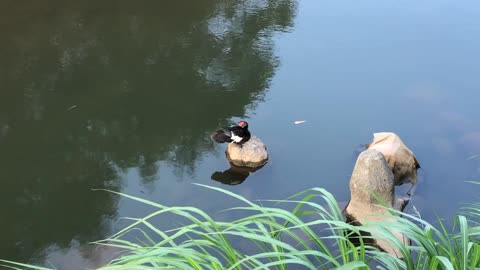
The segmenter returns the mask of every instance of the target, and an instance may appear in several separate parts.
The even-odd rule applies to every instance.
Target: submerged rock
[[[242,144],[230,143],[228,145],[226,152],[227,157],[230,162],[237,166],[251,167],[253,168],[265,165],[268,159],[268,155],[265,144],[257,137],[253,136],[246,142]]]
[[[395,219],[381,204],[402,211],[408,201],[399,199],[395,199],[394,190],[394,177],[392,171],[389,167],[382,153],[375,150],[365,150],[359,156],[356,162],[350,181],[351,199],[344,211],[348,222],[359,225],[362,224],[368,226],[376,227],[375,222],[396,222]],[[403,257],[399,250],[391,243],[375,235],[372,235],[374,239],[373,244],[385,251],[398,257]],[[398,239],[405,245],[410,245],[410,240],[398,232],[393,231],[394,236]]]

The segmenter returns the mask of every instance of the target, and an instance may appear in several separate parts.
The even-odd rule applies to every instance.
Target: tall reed
[[[133,269],[281,269],[367,269],[373,268],[384,269],[477,269],[480,265],[479,224],[473,220],[480,218],[480,205],[473,205],[463,210],[472,221],[468,222],[466,215],[458,215],[450,229],[439,219],[436,227],[416,216],[400,213],[390,208],[394,221],[373,223],[363,226],[354,226],[345,222],[340,208],[333,195],[321,188],[313,188],[296,194],[285,200],[261,202],[272,206],[257,204],[239,195],[220,188],[200,185],[205,188],[225,194],[240,202],[239,206],[224,211],[236,211],[244,217],[229,221],[218,221],[198,208],[185,206],[170,207],[125,194],[108,191],[153,207],[157,210],[142,218],[129,218],[133,223],[106,239],[94,243],[121,249],[125,252],[102,268],[102,270]],[[360,236],[366,232],[386,240],[403,254],[403,260],[384,252],[369,244],[372,236]],[[173,229],[161,230],[151,221],[155,217],[173,217],[188,221]],[[4,265],[14,269],[48,269],[4,260],[0,260]],[[411,239],[412,245],[406,246],[394,236],[393,231],[399,232]]]

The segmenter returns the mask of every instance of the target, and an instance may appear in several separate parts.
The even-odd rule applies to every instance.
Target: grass
[[[217,221],[203,211],[194,207],[169,207],[136,197],[114,192],[119,195],[155,207],[155,211],[142,218],[130,218],[131,224],[112,236],[95,244],[118,248],[125,251],[121,256],[115,259],[101,269],[106,270],[129,269],[233,269],[368,269],[372,268],[385,269],[477,269],[480,265],[479,225],[480,205],[473,205],[464,209],[465,215],[458,215],[449,229],[439,218],[436,227],[416,216],[404,214],[390,209],[394,221],[371,224],[376,226],[354,226],[344,222],[342,211],[332,194],[321,188],[313,188],[294,195],[286,200],[265,202],[274,206],[260,205],[234,193],[215,187],[199,185],[230,196],[240,202],[238,206],[224,211],[238,211],[244,217],[230,221]],[[398,248],[404,258],[400,259],[369,244],[372,236],[359,236],[362,232],[373,233]],[[172,214],[177,219],[186,220],[185,224],[169,230],[161,230],[151,223],[152,218],[160,216],[171,218]],[[14,269],[48,269],[8,261],[0,260],[4,265]],[[393,231],[399,231],[413,241],[411,245],[406,246],[394,236]],[[352,239],[360,243],[353,244]]]

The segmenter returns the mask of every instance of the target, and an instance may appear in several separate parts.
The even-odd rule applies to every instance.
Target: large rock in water
[[[417,170],[420,166],[412,151],[405,145],[397,134],[390,132],[382,132],[378,133],[374,133],[374,138],[372,142],[367,145],[367,149],[371,149],[376,150],[382,153],[394,175],[394,181],[397,186],[407,182],[411,182],[412,186],[408,191],[407,194],[411,196],[416,186],[417,178]]]
[[[265,144],[261,140],[254,136],[241,146],[235,143],[229,143],[226,152],[227,157],[229,161],[235,165],[255,168],[266,164],[268,159],[268,155]]]
[[[345,209],[345,213],[348,221],[354,224],[362,224],[368,226],[376,227],[375,223],[380,222],[396,222],[395,219],[387,210],[380,206],[378,199],[388,207],[391,207],[401,211],[408,201],[404,201],[395,199],[394,190],[394,176],[385,159],[382,153],[375,150],[365,150],[359,156],[356,162],[350,181],[351,200]],[[377,246],[383,250],[400,258],[404,257],[393,244],[377,235],[372,235],[375,240],[373,244]],[[410,245],[410,240],[398,232],[393,231],[394,236],[406,245]]]

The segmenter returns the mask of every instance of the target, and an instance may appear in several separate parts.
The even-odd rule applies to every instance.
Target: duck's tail
[[[231,136],[227,134],[226,134],[224,130],[218,130],[212,134],[210,136],[212,140],[218,143],[221,143],[232,142]]]

